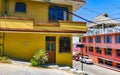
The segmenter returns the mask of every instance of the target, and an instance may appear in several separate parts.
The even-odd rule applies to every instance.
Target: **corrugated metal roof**
[[[99,26],[103,24],[107,26],[108,25],[112,26],[119,25],[120,25],[120,23],[118,21],[114,20],[107,15],[109,14],[103,14],[98,16],[92,21],[95,23],[91,23],[87,26],[90,27]]]

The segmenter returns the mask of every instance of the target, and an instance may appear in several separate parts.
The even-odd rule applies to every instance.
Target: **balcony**
[[[95,35],[108,34],[116,33],[120,32],[120,28],[114,27],[116,28],[110,28],[102,29],[98,29],[94,31],[89,31],[85,34],[83,35],[86,36],[91,36]]]
[[[62,33],[86,33],[86,23],[84,22],[80,22],[66,21],[60,21],[57,23],[35,23],[34,26],[35,29],[45,30],[49,32],[50,31]]]
[[[47,32],[54,33],[86,33],[86,23],[84,22],[80,22],[66,21],[60,21],[56,23],[52,22],[54,23],[36,23],[33,19],[27,18],[10,17],[0,17],[0,31],[17,31],[18,33],[18,31],[22,32],[20,31],[25,32],[45,32],[49,33]]]
[[[23,29],[33,29],[33,20],[32,19],[24,18],[10,17],[8,17],[4,16],[6,17],[0,17],[0,27],[1,31],[3,29],[20,29],[18,28]]]

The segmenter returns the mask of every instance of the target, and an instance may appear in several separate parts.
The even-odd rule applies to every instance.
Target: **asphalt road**
[[[120,75],[120,72],[118,72],[108,69],[101,67],[95,65],[83,64],[83,70],[89,75]],[[76,70],[77,69],[81,70],[81,62],[77,61],[73,61],[73,66]]]

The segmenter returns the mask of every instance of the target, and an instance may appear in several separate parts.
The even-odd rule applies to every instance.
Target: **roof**
[[[112,25],[112,27],[118,25],[120,25],[120,23],[115,20],[114,20],[108,16],[109,15],[105,13],[105,14],[100,15],[96,17],[93,21],[95,23],[91,23],[87,26],[90,28],[95,27],[99,27],[104,24],[106,26],[107,26],[111,27]]]
[[[73,7],[73,11],[75,11],[80,7],[86,3],[86,1],[84,0],[30,0],[32,1],[43,2],[47,2],[47,1],[51,3],[57,4],[61,4],[72,5]]]

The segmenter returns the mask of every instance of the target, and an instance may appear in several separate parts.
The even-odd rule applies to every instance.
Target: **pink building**
[[[94,23],[93,25],[93,23],[88,26],[89,28],[87,29],[91,30],[87,32],[81,39],[81,43],[84,44],[85,44],[85,48],[83,49],[84,53],[84,55],[88,55],[92,60],[93,58],[94,63],[99,64],[103,64],[109,66],[113,66],[117,68],[120,68],[120,29],[119,25],[120,25],[117,21],[113,20],[110,18],[109,18],[107,14],[102,15],[98,16],[94,19],[94,22],[96,22],[96,24]],[[81,50],[80,51],[81,53]]]

